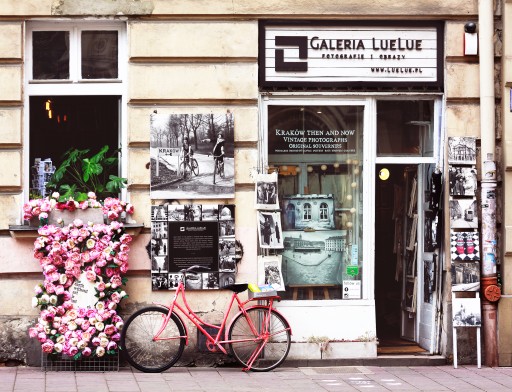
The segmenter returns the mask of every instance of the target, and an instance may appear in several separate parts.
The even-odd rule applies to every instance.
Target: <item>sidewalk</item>
[[[196,392],[200,391],[211,392],[273,392],[358,391],[460,391],[464,392],[477,391],[512,391],[512,368],[485,368],[479,369],[475,366],[462,366],[457,369],[447,366],[396,367],[357,366],[280,368],[268,373],[244,372],[239,368],[199,368],[177,367],[163,373],[153,374],[140,373],[127,367],[121,368],[119,372],[93,373],[75,372],[43,372],[40,368],[20,367],[0,367],[0,391],[51,392],[55,391],[70,392]]]

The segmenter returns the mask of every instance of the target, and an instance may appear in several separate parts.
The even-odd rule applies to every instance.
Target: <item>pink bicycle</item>
[[[185,289],[185,280],[188,273],[205,272],[205,267],[193,266],[181,271],[183,278],[179,283],[170,305],[159,304],[139,310],[129,317],[124,326],[120,342],[129,363],[138,370],[145,372],[161,372],[173,366],[179,359],[189,338],[188,330],[180,314],[190,320],[206,338],[207,348],[211,351],[232,355],[243,367],[243,371],[269,371],[281,365],[288,355],[291,343],[291,329],[286,319],[273,306],[274,301],[281,299],[278,295],[261,296],[243,301],[237,295],[247,290],[249,284],[233,284],[222,288],[233,291],[220,326],[206,323],[191,309],[186,300]],[[235,302],[239,311],[230,319],[229,314]],[[203,326],[211,327],[216,333],[210,334]],[[183,303],[177,302],[180,296]]]

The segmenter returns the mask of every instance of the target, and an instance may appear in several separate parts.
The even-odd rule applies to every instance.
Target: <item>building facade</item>
[[[488,347],[495,335],[500,365],[509,366],[512,360],[509,293],[507,208],[506,204],[509,161],[506,127],[510,113],[507,28],[512,17],[508,1],[424,1],[414,4],[404,1],[293,1],[204,1],[125,0],[5,1],[0,12],[0,130],[0,162],[4,168],[0,177],[0,289],[3,298],[0,315],[1,357],[37,365],[40,356],[39,343],[29,339],[26,331],[38,314],[31,306],[32,289],[41,279],[41,270],[33,255],[34,231],[20,229],[23,203],[31,197],[34,164],[49,159],[56,163],[70,140],[79,148],[122,147],[120,175],[128,178],[128,186],[121,196],[135,206],[134,222],[142,226],[132,245],[125,315],[151,302],[167,302],[170,292],[152,290],[150,246],[153,228],[157,236],[167,236],[167,227],[151,222],[160,210],[150,208],[167,203],[190,204],[235,204],[236,239],[243,243],[244,255],[237,267],[236,281],[257,282],[259,255],[280,254],[285,287],[279,308],[292,325],[294,341],[289,358],[319,358],[318,347],[307,342],[327,336],[331,348],[322,358],[357,358],[377,356],[378,341],[408,340],[432,354],[452,355],[452,281],[451,228],[454,224],[450,212],[462,209],[458,231],[479,233],[481,211],[467,213],[466,201],[478,199],[477,189],[458,198],[450,194],[450,150],[481,178],[480,150],[487,152],[484,160],[497,162],[497,267],[490,271],[491,278],[501,272],[502,299],[489,301],[486,316],[498,302],[497,321],[483,340]],[[184,115],[227,112],[233,115],[234,197],[151,199],[151,117],[153,113]],[[281,219],[283,248],[263,249],[258,242],[257,217],[255,190],[254,174],[277,173],[278,215]],[[230,295],[225,290],[205,291],[190,292],[190,301],[214,323],[222,319],[224,302]],[[492,33],[485,45],[492,50],[492,92],[481,89],[482,61],[475,46],[483,31],[482,7],[492,16],[484,28]],[[459,331],[459,361],[473,361],[476,341],[473,328]],[[488,114],[492,94],[492,126],[481,124],[482,105]],[[212,141],[210,135],[194,138],[196,151]],[[190,357],[202,357],[193,349],[187,350]],[[462,145],[452,146],[452,140],[463,140]],[[473,265],[458,270],[475,271]],[[488,140],[493,139],[490,157]]]

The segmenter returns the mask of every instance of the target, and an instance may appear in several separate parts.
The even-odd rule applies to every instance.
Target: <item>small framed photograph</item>
[[[472,167],[467,167],[450,165],[449,170],[449,192],[450,196],[476,196],[477,182],[477,170]]]
[[[453,229],[477,229],[478,227],[477,203],[475,198],[465,199],[453,199],[453,198],[449,201],[450,211],[450,227]]]
[[[256,200],[255,203],[256,209],[260,209],[273,210],[279,209],[277,181],[278,177],[277,172],[269,174],[256,174],[255,189]]]
[[[453,323],[453,327],[481,327],[481,317],[480,298],[453,298],[452,305]]]
[[[449,137],[448,140],[448,162],[451,164],[476,164],[476,137]]]
[[[282,249],[283,247],[282,229],[280,216],[280,212],[274,212],[258,211],[258,223],[259,243],[261,248]]]
[[[480,292],[480,263],[477,261],[474,262],[453,262],[451,265],[452,287],[452,292],[458,292],[469,291]]]
[[[277,255],[273,256],[258,256],[258,285],[270,285],[277,291],[284,291],[285,287],[282,272],[282,255]]]

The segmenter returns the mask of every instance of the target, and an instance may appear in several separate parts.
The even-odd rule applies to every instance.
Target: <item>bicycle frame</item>
[[[259,340],[261,334],[251,320],[247,315],[247,310],[253,308],[268,308],[268,314],[270,315],[271,310],[278,313],[273,307],[274,297],[265,298],[267,305],[257,305],[246,307],[246,304],[256,299],[249,299],[245,301],[241,301],[236,292],[233,292],[230,300],[226,308],[224,317],[220,326],[215,325],[208,323],[203,320],[191,309],[186,300],[185,288],[182,280],[179,284],[170,306],[159,303],[154,303],[168,309],[169,311],[163,322],[162,326],[153,338],[154,341],[163,340],[168,340],[185,338],[185,344],[188,345],[188,329],[177,312],[175,312],[180,319],[185,329],[185,336],[167,337],[159,337],[165,329],[173,311],[178,310],[197,327],[211,344],[225,354],[229,354],[224,347],[225,344],[247,341],[247,339],[233,340],[228,340],[228,333],[230,324],[226,326],[230,312],[235,301],[240,312],[244,314],[255,337],[251,341]],[[271,336],[266,336],[265,341],[258,350],[253,353],[248,364],[248,368],[258,356],[268,341]],[[214,328],[218,332],[212,336],[203,326]],[[184,305],[177,302],[180,295]],[[232,323],[236,318],[237,314],[230,319]],[[223,330],[225,338],[221,340]]]

